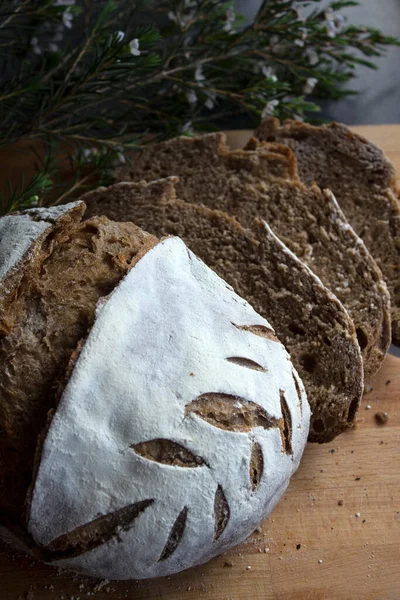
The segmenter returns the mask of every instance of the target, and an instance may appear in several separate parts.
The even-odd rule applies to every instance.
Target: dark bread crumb
[[[379,411],[375,414],[375,418],[376,422],[380,425],[383,425],[387,423],[389,419],[389,416],[387,412]]]
[[[233,562],[229,560],[230,561],[226,561],[223,563],[223,567],[228,567],[230,568],[234,566],[234,563]]]

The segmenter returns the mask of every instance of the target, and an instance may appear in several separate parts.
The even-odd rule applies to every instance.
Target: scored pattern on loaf
[[[259,405],[255,403],[236,396],[222,393],[207,393],[200,396],[186,407],[186,415],[193,413],[210,424],[221,429],[232,431],[249,431],[256,427],[262,427],[266,429],[280,426],[281,420],[274,417],[270,417],[265,410]]]
[[[283,428],[281,428],[282,443],[285,451],[288,454],[292,454],[292,427],[291,416],[290,412],[285,396],[284,392],[280,389],[280,397],[281,407],[283,418]]]
[[[294,380],[295,387],[299,401],[300,412],[302,413],[302,398],[299,380],[298,381],[298,376],[296,375],[294,371],[292,371],[293,380]]]
[[[66,534],[60,536],[47,545],[44,549],[52,554],[47,560],[55,560],[61,557],[66,558],[70,558],[79,556],[109,541],[113,538],[118,538],[121,532],[127,531],[132,527],[135,520],[144,510],[154,502],[153,498],[141,501],[120,509],[109,514],[103,515],[92,521],[74,529]]]
[[[242,357],[228,357],[226,360],[229,362],[248,368],[259,371],[267,372],[267,369],[260,365],[256,362],[250,359],[249,359]]]
[[[218,485],[215,495],[214,503],[214,507],[215,529],[214,540],[216,540],[220,537],[227,526],[230,518],[230,508],[221,485]]]
[[[183,536],[185,529],[188,512],[188,507],[184,507],[175,522],[171,530],[169,537],[165,546],[160,556],[159,561],[160,562],[167,560],[176,550]]]
[[[235,327],[241,330],[248,331],[256,335],[279,343],[279,341],[273,329],[267,327],[262,325],[249,325],[251,326],[243,325],[239,325],[232,323]]]
[[[139,443],[131,447],[134,451],[143,457],[158,463],[175,466],[190,468],[200,467],[206,463],[203,458],[194,454],[178,443],[165,439],[157,439]]]
[[[257,488],[259,486],[264,469],[264,459],[262,449],[259,443],[255,441],[252,445],[250,464],[250,478],[252,491],[254,492]]]

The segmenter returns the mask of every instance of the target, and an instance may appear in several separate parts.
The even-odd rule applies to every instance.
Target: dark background
[[[358,68],[357,77],[348,86],[361,92],[356,96],[352,96],[339,102],[328,102],[324,104],[322,116],[329,120],[335,120],[350,124],[381,124],[400,123],[400,47],[388,48],[387,57],[379,58],[376,62],[379,69],[375,71],[362,67]],[[360,6],[343,9],[342,14],[347,16],[350,23],[375,27],[381,29],[385,34],[400,37],[400,0],[361,0]],[[251,18],[257,10],[260,3],[259,0],[236,0],[238,10],[247,17]]]

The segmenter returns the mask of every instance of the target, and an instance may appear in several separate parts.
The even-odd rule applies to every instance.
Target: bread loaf
[[[389,296],[380,271],[360,239],[348,224],[333,197],[316,186],[309,188],[300,182],[296,174],[294,157],[289,149],[277,145],[266,150],[254,140],[247,150],[228,151],[223,133],[193,138],[181,138],[158,144],[146,150],[130,165],[124,166],[117,175],[120,180],[140,181],[170,174],[178,175],[177,193],[180,198],[226,211],[236,217],[242,225],[249,227],[256,216],[266,220],[274,232],[322,281],[343,302],[355,324],[363,356],[365,376],[370,377],[377,371],[383,360],[390,342]]]
[[[400,345],[400,290],[399,277],[400,255],[400,203],[397,196],[395,168],[380,148],[342,124],[334,123],[318,127],[295,121],[286,121],[281,127],[277,119],[267,119],[260,125],[255,134],[259,140],[277,141],[290,147],[295,154],[300,178],[307,184],[315,182],[322,188],[329,188],[334,194],[341,208],[354,229],[363,240],[382,271],[390,292],[393,342]]]
[[[15,539],[35,556],[50,563],[95,576],[116,579],[142,578],[169,574],[203,562],[244,539],[273,508],[298,465],[307,439],[310,411],[303,385],[268,321],[262,317],[191,252],[178,237],[168,237],[160,242],[131,223],[115,223],[102,216],[79,222],[84,205],[79,203],[51,211],[29,211],[0,220],[1,293],[0,386],[1,465],[0,470],[0,533]],[[20,235],[16,241],[10,231]]]
[[[147,183],[122,183],[90,192],[83,197],[89,214],[105,214],[116,220],[133,220],[152,233],[161,236],[169,234],[178,235],[210,267],[225,280],[263,316],[267,316],[281,340],[289,351],[305,385],[312,411],[309,440],[319,442],[329,441],[354,423],[362,392],[362,364],[353,324],[339,301],[325,288],[317,277],[290,252],[274,235],[268,226],[258,218],[253,221],[251,231],[247,231],[233,218],[224,213],[175,199],[174,186],[177,182],[176,177]]]

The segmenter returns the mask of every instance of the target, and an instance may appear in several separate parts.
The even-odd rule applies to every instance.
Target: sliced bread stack
[[[363,240],[381,269],[390,292],[393,343],[400,344],[400,205],[397,194],[395,169],[382,150],[363,137],[353,132],[344,125],[335,123],[318,127],[295,121],[286,121],[281,127],[277,119],[272,118],[264,121],[255,133],[257,139],[284,144],[294,152],[297,162],[299,176],[304,183],[309,185],[315,182],[322,188],[329,188],[334,193],[339,204],[354,229]]]
[[[105,214],[114,219],[133,221],[144,229],[158,236],[173,234],[181,237],[192,251],[228,283],[262,315],[266,315],[280,338],[291,354],[292,359],[304,383],[313,413],[309,440],[326,443],[353,424],[362,393],[362,363],[354,326],[342,304],[321,282],[273,233],[267,224],[255,214],[250,229],[244,229],[235,218],[223,212],[176,199],[174,186],[179,184],[177,178],[169,178],[147,183],[121,183],[86,194],[83,199],[87,206],[87,215]]]
[[[195,138],[181,138],[162,143],[145,150],[132,164],[118,172],[118,179],[135,181],[148,180],[173,174],[178,175],[177,196],[187,202],[203,204],[213,209],[223,210],[232,215],[245,227],[252,228],[254,218],[260,218],[266,221],[273,231],[322,281],[343,303],[354,322],[363,356],[365,377],[369,378],[377,371],[382,362],[390,342],[389,296],[380,271],[364,244],[348,223],[331,193],[315,186],[306,186],[297,177],[295,160],[291,151],[280,144],[263,145],[255,140],[244,150],[231,151],[227,148],[224,134],[218,133]]]

